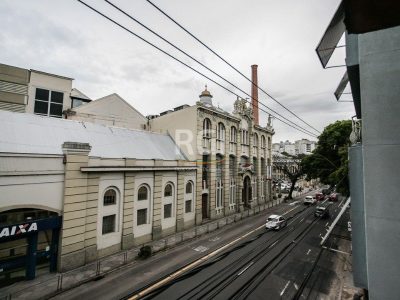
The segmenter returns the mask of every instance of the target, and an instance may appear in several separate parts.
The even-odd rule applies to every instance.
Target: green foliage
[[[302,168],[307,177],[307,180],[319,178],[323,184],[328,184],[331,186],[337,185],[337,191],[345,195],[349,195],[348,170],[348,157],[349,137],[352,129],[351,120],[344,120],[342,121],[337,121],[334,123],[327,126],[319,137],[318,143],[316,148],[311,155],[304,157],[301,162]]]

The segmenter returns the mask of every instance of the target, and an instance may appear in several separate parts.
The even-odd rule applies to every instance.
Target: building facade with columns
[[[83,265],[104,256],[148,242],[194,226],[195,222],[196,170],[168,135],[55,118],[4,111],[0,111],[0,161],[0,264],[4,274],[26,267],[26,278],[34,278],[37,263],[48,263],[51,270],[63,271]]]
[[[269,121],[264,127],[257,124],[253,109],[247,104],[247,100],[239,99],[235,100],[233,113],[229,113],[212,104],[212,94],[205,88],[196,104],[191,106],[185,105],[157,116],[153,116],[150,122],[150,130],[169,133],[188,158],[197,166],[196,189],[196,223],[199,224],[208,219],[215,219],[264,204],[272,200],[271,189],[271,156],[272,138],[274,131]]]

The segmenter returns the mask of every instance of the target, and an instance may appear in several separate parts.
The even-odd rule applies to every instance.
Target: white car
[[[274,229],[278,230],[281,228],[286,226],[287,225],[287,221],[286,220],[283,216],[277,215],[271,215],[267,218],[265,226],[267,230],[268,229]]]
[[[313,205],[317,203],[317,201],[315,196],[306,196],[303,203],[306,205]]]

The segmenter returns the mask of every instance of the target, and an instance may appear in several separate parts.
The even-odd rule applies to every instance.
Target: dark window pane
[[[77,99],[73,99],[72,102],[72,108],[75,108],[80,106],[86,102],[81,101],[83,100]]]
[[[192,184],[189,180],[189,182],[187,182],[186,187],[186,194],[191,194],[192,192]]]
[[[146,224],[147,222],[147,209],[141,209],[137,211],[137,225],[139,225]]]
[[[51,94],[51,102],[60,103],[62,104],[63,102],[63,93],[59,92],[52,91]]]
[[[188,213],[192,211],[192,202],[191,200],[187,200],[185,203],[185,212]]]
[[[164,193],[164,197],[168,197],[172,196],[172,186],[173,185],[169,184],[165,187]]]
[[[109,215],[111,216],[107,216],[103,217],[102,232],[102,234],[105,234],[110,233],[115,231],[115,215]]]
[[[35,102],[34,109],[34,113],[41,114],[43,114],[47,115],[48,113],[48,102],[36,101]]]
[[[172,204],[168,204],[164,205],[164,218],[168,218],[172,217]]]
[[[48,90],[37,88],[36,91],[35,99],[46,101],[50,100],[49,99],[49,90]]]
[[[50,105],[50,115],[55,116],[62,116],[62,106],[63,105],[52,103]]]
[[[148,189],[144,186],[143,186],[139,188],[138,193],[138,200],[147,200],[148,198]]]
[[[104,202],[103,202],[105,206],[108,205],[112,205],[116,204],[116,194],[115,190],[111,189],[109,191],[108,189],[104,195]]]

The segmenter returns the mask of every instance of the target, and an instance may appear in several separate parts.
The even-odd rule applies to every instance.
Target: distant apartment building
[[[293,144],[287,140],[285,142],[281,141],[280,143],[274,143],[272,147],[273,147],[273,152],[276,153],[281,153],[285,152],[291,155],[307,154],[311,154],[314,149],[315,149],[316,145],[317,142],[308,140],[309,139],[303,139],[295,141]]]

